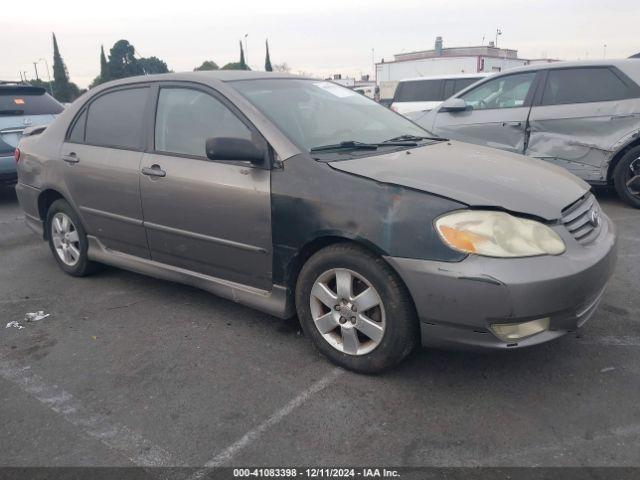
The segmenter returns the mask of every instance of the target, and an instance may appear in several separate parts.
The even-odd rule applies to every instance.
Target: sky
[[[158,56],[174,71],[191,70],[205,60],[213,60],[220,66],[239,59],[238,41],[246,36],[248,64],[254,69],[264,69],[265,41],[268,37],[272,63],[287,63],[293,73],[303,72],[325,77],[339,73],[346,77],[373,73],[373,61],[390,60],[395,53],[432,49],[436,36],[442,36],[446,47],[478,45],[495,39],[496,29],[501,29],[498,46],[515,49],[522,58],[598,59],[607,58],[627,57],[640,51],[640,36],[636,33],[640,19],[640,1],[548,0],[450,0],[446,2],[426,0],[331,0],[307,1],[263,0],[142,2],[117,0],[51,1],[32,0],[0,18],[0,80],[18,80],[20,71],[26,71],[29,78],[35,77],[33,62],[38,62],[38,74],[46,80],[45,58],[52,65],[51,33],[55,32],[70,78],[81,87],[86,87],[99,72],[100,45],[104,45],[107,54],[114,42],[124,38],[131,42],[140,56]]]

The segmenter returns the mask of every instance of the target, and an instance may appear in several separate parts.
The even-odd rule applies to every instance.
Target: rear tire
[[[635,208],[640,208],[640,145],[631,149],[623,156],[614,169],[613,176],[614,185],[618,194],[621,199],[630,205]],[[631,186],[632,179],[634,183]]]
[[[49,246],[54,257],[61,269],[70,275],[79,277],[88,275],[97,270],[98,264],[89,260],[87,255],[88,243],[85,231],[79,217],[67,201],[60,199],[52,203],[47,212],[45,225]]]
[[[353,371],[368,373],[377,373],[393,367],[404,359],[416,345],[418,337],[418,324],[412,299],[399,277],[383,259],[357,245],[346,243],[341,243],[324,248],[312,256],[305,264],[300,273],[296,287],[296,308],[303,330],[319,351],[335,363]]]

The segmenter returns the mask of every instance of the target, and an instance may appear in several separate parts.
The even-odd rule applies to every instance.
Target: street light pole
[[[44,58],[40,58],[38,61],[38,62],[43,61],[45,64],[46,69],[47,73],[47,77],[49,85],[50,94],[53,95],[51,78],[47,60]]]

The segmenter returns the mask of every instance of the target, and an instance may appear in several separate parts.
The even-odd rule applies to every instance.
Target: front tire
[[[52,203],[47,213],[45,225],[49,246],[54,257],[61,269],[70,275],[79,277],[89,275],[96,270],[97,265],[89,260],[87,255],[88,245],[86,234],[79,217],[67,201],[60,199]]]
[[[367,373],[377,373],[395,366],[413,350],[418,337],[418,325],[412,300],[406,288],[398,276],[383,259],[354,244],[342,243],[324,248],[312,256],[305,264],[300,273],[296,288],[296,307],[303,330],[319,351],[337,364],[351,370]]]
[[[619,196],[624,201],[635,208],[640,208],[640,146],[631,149],[623,156],[614,169],[613,175],[614,185]]]

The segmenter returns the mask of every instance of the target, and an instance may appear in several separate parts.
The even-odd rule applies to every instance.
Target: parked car
[[[445,100],[461,90],[490,75],[485,73],[477,73],[475,74],[457,74],[412,78],[399,81],[395,92],[391,106],[392,110],[404,115],[419,113],[429,111],[441,104]]]
[[[74,277],[90,274],[99,262],[195,286],[279,317],[298,316],[304,331],[322,353],[338,364],[360,372],[380,371],[401,361],[416,344],[514,349],[541,343],[577,329],[593,315],[615,263],[614,228],[583,181],[560,168],[508,152],[435,138],[413,123],[364,96],[330,82],[262,72],[219,71],[137,77],[110,82],[89,91],[66,110],[43,132],[24,135],[19,146],[17,194],[28,225],[45,238],[60,268]]]
[[[23,83],[9,82],[0,82],[0,184],[10,185],[15,184],[17,179],[16,164],[14,157],[14,152],[25,127],[46,125],[52,121],[54,117],[62,111],[64,107],[60,104],[42,88],[31,86]]]
[[[366,85],[364,86],[357,86],[353,88],[353,92],[354,91],[362,95],[364,95],[372,99],[376,99],[377,94],[379,93],[379,88],[375,85]]]
[[[436,134],[450,138],[525,154],[551,162],[561,166],[594,185],[614,185],[620,197],[634,207],[640,208],[640,63],[636,60],[611,60],[613,61],[561,62],[513,69],[485,80],[460,92],[432,111],[413,120]]]

